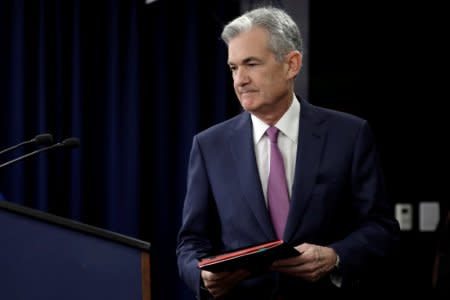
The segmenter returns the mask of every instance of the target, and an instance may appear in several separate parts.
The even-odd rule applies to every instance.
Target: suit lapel
[[[309,200],[312,189],[316,179],[319,167],[323,144],[325,139],[325,131],[324,120],[320,118],[311,105],[305,101],[301,101],[301,108],[299,130],[299,142],[297,150],[296,167],[291,200],[291,205],[284,235],[284,239],[288,241],[292,240],[302,222]]]
[[[233,157],[234,164],[237,170],[236,175],[239,180],[244,197],[244,198],[264,232],[267,240],[275,239],[275,234],[271,224],[269,214],[266,207],[265,202],[255,158],[251,119],[248,113],[244,113],[237,123],[231,134],[230,141],[230,146]]]

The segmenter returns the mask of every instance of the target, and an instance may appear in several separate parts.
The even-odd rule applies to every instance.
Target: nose
[[[241,86],[247,84],[249,81],[249,77],[247,72],[245,69],[245,68],[240,67],[236,69],[233,76],[234,84],[236,86]]]

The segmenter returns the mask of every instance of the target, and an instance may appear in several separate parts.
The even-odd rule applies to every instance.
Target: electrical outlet
[[[397,203],[395,207],[395,215],[399,223],[401,231],[408,231],[412,230],[413,226],[413,209],[412,204],[406,203]]]

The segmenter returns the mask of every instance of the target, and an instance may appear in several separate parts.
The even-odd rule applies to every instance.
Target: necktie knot
[[[268,128],[266,132],[268,136],[271,143],[277,143],[277,139],[279,132],[278,128],[272,126]]]

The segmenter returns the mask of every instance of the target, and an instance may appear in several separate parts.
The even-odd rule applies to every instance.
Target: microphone
[[[80,142],[78,138],[74,137],[70,137],[62,141],[40,149],[34,151],[9,161],[0,165],[0,169],[9,165],[16,162],[20,161],[37,154],[41,152],[50,150],[56,148],[62,148],[73,149],[79,146]]]
[[[28,144],[34,143],[38,145],[48,145],[52,143],[53,143],[53,139],[52,135],[48,133],[43,133],[45,134],[40,134],[35,136],[33,139],[19,143],[19,144],[9,147],[1,151],[0,150],[0,155],[7,152],[11,151],[21,146]]]

